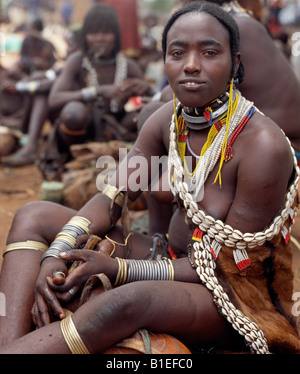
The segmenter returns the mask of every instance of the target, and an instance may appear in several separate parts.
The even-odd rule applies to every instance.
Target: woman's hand
[[[110,84],[106,84],[108,85],[103,85],[98,88],[98,95],[102,96],[104,100],[108,100],[109,101],[113,99],[118,103],[118,104],[123,106],[127,101],[130,96],[131,95],[127,92],[129,91],[122,90],[118,85]]]
[[[62,285],[64,282],[65,275],[67,274],[67,268],[64,261],[60,259],[53,257],[49,257],[44,260],[41,266],[41,270],[36,283],[35,296],[35,301],[31,311],[32,317],[34,323],[37,327],[41,327],[50,323],[50,312],[57,316],[61,319],[65,317],[65,314],[55,293],[49,286],[47,279],[51,277],[53,284]]]
[[[134,96],[143,96],[149,94],[150,90],[150,87],[147,81],[137,78],[128,78],[121,83],[120,88],[122,92],[127,92],[129,97]]]
[[[6,79],[2,82],[1,86],[1,90],[8,92],[12,94],[16,94],[17,93],[16,88],[16,81],[11,79]]]
[[[116,260],[102,253],[90,250],[73,250],[68,252],[67,252],[60,255],[63,260],[70,261],[81,261],[81,264],[72,271],[67,277],[63,283],[59,285],[50,277],[47,278],[48,284],[51,289],[59,300],[63,302],[68,302],[76,295],[78,291],[82,289],[85,283],[91,275],[103,273],[111,280],[115,279],[118,269],[118,264]]]

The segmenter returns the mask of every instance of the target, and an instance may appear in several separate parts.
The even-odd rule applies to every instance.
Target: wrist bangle
[[[16,91],[20,93],[28,93],[32,94],[36,92],[39,88],[40,87],[40,83],[39,81],[35,81],[25,82],[19,81],[21,82],[17,82],[15,86]]]
[[[117,257],[115,258],[118,262],[118,271],[114,285],[115,286],[119,286],[125,284],[127,279],[127,264],[126,260]]]
[[[56,76],[56,72],[52,69],[50,69],[45,72],[45,77],[50,80],[52,81],[55,80]]]
[[[102,194],[106,195],[108,197],[112,200],[114,199],[114,202],[122,208],[123,208],[125,199],[124,193],[114,186],[108,184],[102,192]]]
[[[83,101],[87,102],[95,100],[97,96],[97,88],[94,86],[90,86],[92,87],[88,87],[81,89],[81,93]]]
[[[169,279],[170,281],[174,281],[175,275],[173,263],[171,259],[167,258],[162,258],[166,261],[168,261],[169,269]]]
[[[30,94],[34,94],[39,89],[40,85],[40,81],[30,81],[29,84],[28,91]]]
[[[76,328],[72,319],[71,315],[68,315],[67,317],[61,320],[60,325],[62,333],[63,336],[72,354],[90,354],[90,353],[81,338]]]
[[[88,234],[90,233],[89,229],[90,221],[84,217],[74,216],[62,229],[56,236],[54,240],[47,251],[43,255],[41,259],[41,264],[45,258],[49,257],[53,257],[60,258],[60,253],[70,251],[74,249],[79,235]]]
[[[20,81],[16,83],[15,86],[16,91],[20,93],[25,93],[29,91],[29,82],[26,82]]]
[[[116,257],[119,267],[114,286],[119,286],[128,283],[145,280],[153,280],[164,281],[168,280],[170,281],[174,281],[174,269],[172,261],[169,259],[165,259],[156,261],[146,260],[127,260],[121,259]]]

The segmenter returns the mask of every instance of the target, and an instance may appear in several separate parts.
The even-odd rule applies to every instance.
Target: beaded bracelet
[[[41,259],[41,264],[45,258],[49,257],[53,257],[60,258],[60,254],[63,252],[67,252],[73,250],[75,247],[78,236],[85,234],[89,234],[89,225],[92,223],[84,217],[74,216],[62,229],[56,236],[54,240],[47,251],[43,255]]]

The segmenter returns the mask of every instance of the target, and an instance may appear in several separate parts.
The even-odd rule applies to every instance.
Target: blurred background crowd
[[[0,64],[5,67],[9,67],[18,57],[24,37],[29,24],[34,20],[41,19],[43,26],[42,33],[44,37],[52,42],[56,49],[57,63],[63,62],[67,53],[69,32],[80,28],[86,13],[93,4],[99,2],[107,3],[115,7],[118,12],[122,30],[123,43],[122,48],[124,53],[129,56],[138,59],[147,76],[152,82],[155,88],[159,89],[163,66],[160,51],[160,39],[163,26],[166,20],[172,11],[186,2],[186,0],[93,0],[86,1],[76,0],[54,0],[50,2],[45,0],[1,0],[0,7]],[[300,64],[297,57],[292,55],[292,44],[298,41],[291,36],[300,29],[300,0],[242,0],[238,2],[246,8],[252,10],[256,18],[263,23],[278,46],[282,48],[297,70],[297,75],[300,76]]]
[[[13,167],[30,165],[36,163],[40,134],[49,133],[55,123],[52,113],[47,113],[47,96],[55,80],[72,52],[78,50],[80,44],[79,37],[86,15],[96,3],[107,3],[117,11],[121,34],[121,50],[126,57],[132,59],[138,65],[151,89],[147,95],[149,100],[154,100],[155,95],[161,95],[163,88],[167,85],[161,48],[161,36],[164,25],[172,12],[189,2],[189,0],[79,0],[0,0],[0,154],[1,160],[0,164]],[[253,16],[264,26],[276,45],[284,54],[300,79],[300,0],[238,0],[241,6],[252,12]],[[57,177],[57,165],[53,176],[45,175],[45,164],[40,165],[45,180],[61,180],[61,176]],[[126,111],[135,110],[141,103],[131,101],[127,103],[134,108],[124,107]],[[21,76],[16,75],[16,68],[22,66]],[[21,133],[11,132],[15,128],[21,129]],[[65,160],[59,155],[60,161],[64,164]],[[49,126],[44,127],[45,121]],[[116,149],[121,145],[117,143]]]

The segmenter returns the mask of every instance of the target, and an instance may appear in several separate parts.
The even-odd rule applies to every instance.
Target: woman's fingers
[[[64,284],[66,276],[66,274],[62,271],[55,271],[53,275],[53,283],[57,285],[61,285]]]
[[[69,261],[87,261],[89,255],[89,251],[83,250],[70,250],[72,251],[64,252],[60,253],[60,257],[64,260]]]
[[[37,297],[34,305],[32,309],[32,317],[33,321],[37,327],[41,327],[50,323],[50,318],[49,309],[51,309],[54,315],[56,315],[61,319],[65,317],[65,314],[54,292],[53,293],[50,289],[46,289],[43,296],[39,295]]]
[[[59,300],[65,302],[69,302],[76,296],[78,296],[78,291],[82,288],[79,286],[74,286],[67,291],[60,293],[56,293],[57,296]]]

